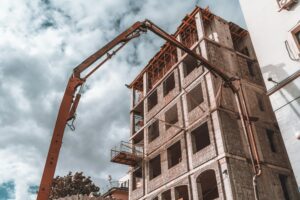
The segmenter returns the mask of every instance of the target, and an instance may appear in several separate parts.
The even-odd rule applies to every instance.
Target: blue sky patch
[[[15,187],[15,185],[13,181],[9,181],[9,182],[4,183],[0,185],[0,200],[5,200],[14,199]]]

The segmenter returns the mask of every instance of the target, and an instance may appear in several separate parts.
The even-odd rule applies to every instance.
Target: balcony
[[[127,165],[132,166],[136,166],[142,161],[143,157],[143,145],[138,144],[134,144],[123,141],[122,141],[119,146],[117,146],[112,149],[111,150],[111,162]]]

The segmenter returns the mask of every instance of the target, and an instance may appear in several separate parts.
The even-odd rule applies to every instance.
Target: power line
[[[294,101],[298,99],[300,99],[300,96],[299,96],[294,99],[290,101],[276,109],[273,111],[275,112],[279,110],[288,105]]]

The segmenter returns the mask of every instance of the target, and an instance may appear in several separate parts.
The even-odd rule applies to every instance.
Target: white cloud
[[[81,1],[59,0],[14,0],[2,0],[0,4],[0,111],[0,184],[12,180],[16,183],[16,200],[33,199],[32,194],[28,194],[28,186],[39,184],[60,101],[62,97],[68,77],[71,73],[72,69],[92,53],[134,22],[148,18],[169,32],[174,32],[184,16],[193,9],[194,5],[193,1],[171,0],[162,1],[152,0],[143,1],[125,0],[95,0]],[[88,82],[89,89],[84,94],[78,110],[77,128],[75,134],[66,129],[56,174],[63,175],[70,171],[83,171],[100,185],[105,186],[108,174],[112,174],[114,178],[118,178],[126,172],[127,168],[119,165],[109,163],[110,148],[121,140],[129,137],[129,93],[124,84],[129,83],[162,45],[162,40],[150,34],[139,39],[129,45],[94,75]],[[227,0],[222,3],[215,1],[200,1],[201,5],[210,4],[212,8],[219,10],[223,8],[230,10],[237,8],[237,1]],[[236,21],[240,21],[240,15],[234,17],[228,12],[221,14],[227,16]]]

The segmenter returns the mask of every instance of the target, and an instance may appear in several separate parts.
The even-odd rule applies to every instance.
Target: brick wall
[[[231,89],[224,87],[224,82],[202,67],[197,67],[189,74],[185,75],[184,63],[181,63],[174,68],[173,72],[175,79],[175,87],[168,95],[164,96],[164,81],[168,77],[164,77],[151,91],[147,91],[146,96],[156,89],[158,97],[158,104],[150,110],[147,109],[148,97],[144,102],[144,114],[146,125],[144,131],[144,140],[145,158],[143,164],[145,187],[145,191],[141,188],[130,192],[131,199],[147,199],[151,200],[156,197],[161,200],[161,195],[164,191],[171,190],[172,199],[176,198],[176,187],[182,185],[187,186],[190,199],[202,199],[203,192],[198,178],[207,172],[214,172],[217,185],[218,199],[255,199],[252,184],[253,172],[247,140],[243,130],[234,95]],[[195,43],[191,48],[205,57],[213,64],[231,76],[237,76],[241,78],[242,87],[251,119],[251,123],[257,143],[258,150],[262,165],[263,173],[258,179],[260,199],[283,199],[283,194],[277,174],[285,174],[287,178],[287,183],[292,199],[297,199],[299,195],[296,189],[296,182],[283,143],[280,131],[276,126],[277,122],[269,100],[265,93],[266,91],[250,37],[246,34],[242,39],[233,41],[230,26],[226,21],[218,17],[204,23],[201,13],[197,13],[196,22],[200,43]],[[209,139],[210,143],[196,153],[193,149],[194,142],[192,132],[204,123],[207,123]],[[181,161],[170,169],[168,165],[167,148],[180,140],[182,157]],[[191,111],[188,105],[188,94],[200,84],[203,95],[203,101]],[[150,180],[149,175],[149,160],[157,156],[161,155],[161,174]],[[178,122],[167,131],[165,114],[173,105],[177,105]],[[159,118],[159,137],[150,142],[148,138],[148,126]],[[276,148],[276,153],[270,147],[270,137],[266,133],[266,129],[274,130],[272,139]],[[185,62],[186,57],[178,50],[178,57]],[[247,47],[249,55],[241,54],[242,50]],[[143,84],[147,85],[146,77]]]

